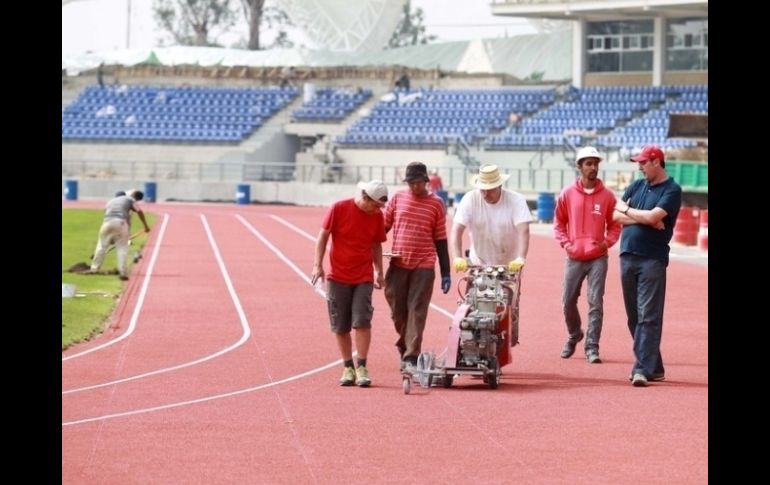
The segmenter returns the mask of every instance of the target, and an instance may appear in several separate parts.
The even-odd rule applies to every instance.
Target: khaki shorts
[[[373,283],[364,283],[351,285],[328,280],[327,285],[327,301],[331,331],[338,334],[349,333],[352,328],[370,328],[373,314],[372,298],[373,288]]]

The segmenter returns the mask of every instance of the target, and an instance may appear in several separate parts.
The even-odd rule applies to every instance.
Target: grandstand
[[[679,172],[700,174],[685,185],[688,191],[707,194],[707,140],[668,137],[670,113],[708,114],[708,14],[706,1],[497,1],[490,6],[495,14],[560,20],[563,28],[515,38],[437,44],[378,51],[337,52],[292,50],[251,52],[206,48],[169,48],[146,51],[95,53],[75,59],[63,59],[62,96],[62,180],[78,180],[82,197],[107,197],[118,189],[156,181],[160,200],[234,200],[235,185],[249,183],[254,200],[324,205],[352,191],[356,181],[376,177],[400,185],[400,171],[409,161],[420,160],[439,170],[449,192],[464,193],[469,177],[481,163],[495,163],[512,176],[506,186],[534,197],[539,192],[556,192],[576,176],[572,163],[576,147],[592,143],[607,156],[601,176],[613,189],[620,190],[637,175],[636,167],[623,161],[644,143],[660,143]],[[96,86],[95,68],[104,61],[106,77],[116,83]],[[281,87],[283,66],[295,66],[294,85]],[[411,78],[410,90],[393,86],[403,71]]]

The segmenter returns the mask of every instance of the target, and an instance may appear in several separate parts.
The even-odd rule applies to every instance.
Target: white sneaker
[[[645,387],[648,385],[648,381],[646,377],[642,374],[634,374],[632,380],[632,385],[635,387]]]

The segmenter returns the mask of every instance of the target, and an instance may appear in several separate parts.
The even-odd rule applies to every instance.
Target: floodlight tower
[[[398,23],[406,0],[325,0],[321,2],[314,0],[279,0],[280,5],[296,25],[302,27],[310,39],[321,47],[337,51],[350,51],[379,50],[386,44]]]

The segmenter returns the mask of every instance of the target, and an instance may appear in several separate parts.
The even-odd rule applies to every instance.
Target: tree
[[[243,11],[244,17],[246,19],[249,29],[249,37],[247,47],[250,50],[260,50],[260,32],[265,0],[240,0]]]
[[[260,38],[262,23],[266,23],[268,28],[278,27],[279,31],[275,40],[270,47],[291,47],[295,44],[289,40],[288,35],[282,28],[284,26],[289,26],[293,25],[288,16],[284,11],[274,6],[265,6],[266,0],[240,0],[244,17],[247,22],[249,30],[249,37],[247,45],[247,49],[252,50],[259,50],[261,47]]]
[[[407,0],[403,8],[401,19],[387,45],[388,48],[392,48],[429,43],[437,38],[435,35],[426,35],[426,29],[423,24],[424,20],[424,13],[421,7],[413,11],[411,9],[411,1]]]
[[[211,46],[218,45],[210,38],[216,30],[223,31],[235,24],[235,17],[231,9],[230,0],[154,0],[153,10],[157,24],[170,33],[176,42],[181,45],[204,46]]]

